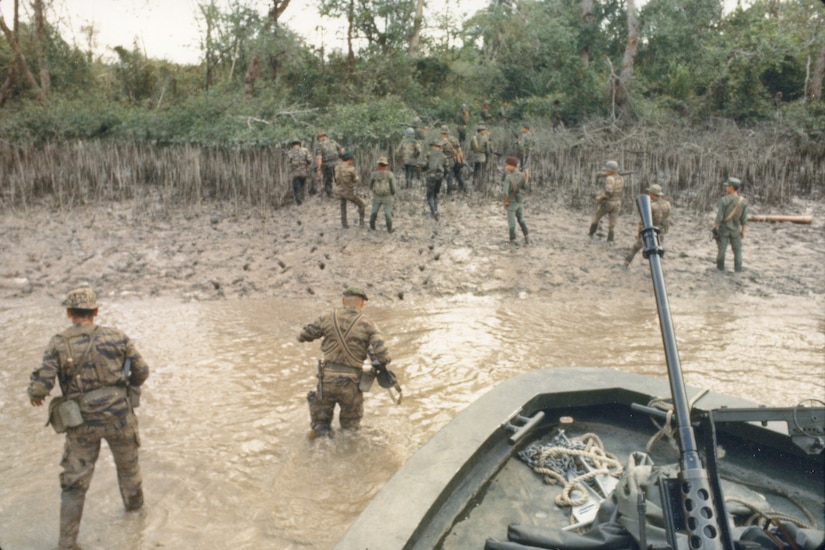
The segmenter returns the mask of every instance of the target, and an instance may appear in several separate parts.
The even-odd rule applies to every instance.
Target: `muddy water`
[[[123,514],[109,452],[104,448],[88,497],[80,541],[85,549],[204,548],[329,549],[392,473],[441,426],[495,383],[529,369],[574,365],[605,367],[658,376],[666,376],[655,302],[650,294],[624,292],[594,304],[584,296],[509,299],[462,296],[427,302],[370,303],[366,310],[386,332],[406,396],[399,407],[376,385],[366,400],[364,429],[356,437],[339,434],[334,441],[307,442],[308,416],[304,395],[313,385],[317,344],[297,344],[296,333],[325,307],[316,300],[276,300],[187,303],[165,300],[104,303],[99,321],[124,329],[136,342],[152,368],[140,411],[146,506],[140,514]],[[825,399],[825,313],[820,302],[803,298],[753,299],[741,295],[725,300],[670,299],[686,383],[776,406],[794,404],[805,398]],[[59,505],[58,472],[63,439],[43,426],[46,411],[30,407],[24,393],[28,379],[49,337],[63,327],[65,320],[54,303],[35,301],[0,304],[0,352],[5,359],[0,375],[0,544],[4,550],[55,548]]]

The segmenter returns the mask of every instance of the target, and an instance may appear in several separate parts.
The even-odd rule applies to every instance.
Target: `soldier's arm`
[[[57,337],[53,337],[43,355],[40,367],[32,372],[27,392],[30,401],[33,406],[38,406],[42,405],[43,400],[50,392],[54,386],[59,370],[59,355],[57,351],[56,342]]]
[[[299,342],[309,342],[314,340],[323,336],[323,331],[321,327],[321,320],[319,319],[305,326],[299,334],[298,339]]]
[[[149,376],[149,366],[137,350],[133,342],[127,336],[126,341],[126,358],[130,360],[131,366],[128,383],[132,386],[138,387],[142,385]]]
[[[385,343],[383,335],[377,327],[373,323],[373,329],[370,334],[369,343],[377,359],[382,363],[386,365],[390,363],[392,359]]]

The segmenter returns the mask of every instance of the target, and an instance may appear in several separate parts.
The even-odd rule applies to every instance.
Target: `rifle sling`
[[[65,396],[68,392],[69,386],[71,382],[79,373],[81,368],[95,341],[97,331],[99,327],[95,326],[92,332],[89,336],[89,342],[79,361],[74,361],[74,354],[69,339],[62,335],[59,335],[66,345],[68,352],[68,362],[70,365],[70,370],[67,374],[65,391],[61,383],[61,390]],[[99,380],[101,379],[101,374],[97,365],[95,365],[97,375]],[[78,387],[82,394],[83,388],[79,382]]]
[[[739,210],[739,208],[741,205],[745,197],[739,196],[739,199],[734,208],[722,221],[722,223],[726,223],[733,219]]]

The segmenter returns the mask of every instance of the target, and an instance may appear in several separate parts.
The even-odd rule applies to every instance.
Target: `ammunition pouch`
[[[127,386],[127,395],[130,405],[133,409],[139,407],[140,405],[141,388],[138,386]]]
[[[65,433],[68,428],[73,428],[83,424],[83,419],[77,401],[61,396],[52,398],[49,404],[49,415],[46,425],[51,424],[56,433]]]
[[[373,383],[376,378],[376,373],[374,369],[370,369],[366,371],[362,371],[359,381],[359,390],[362,392],[367,392],[370,390]]]

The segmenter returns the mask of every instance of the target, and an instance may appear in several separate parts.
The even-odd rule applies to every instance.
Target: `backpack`
[[[382,196],[391,194],[391,190],[389,178],[389,174],[385,172],[376,174],[373,178],[373,192],[374,194]]]

